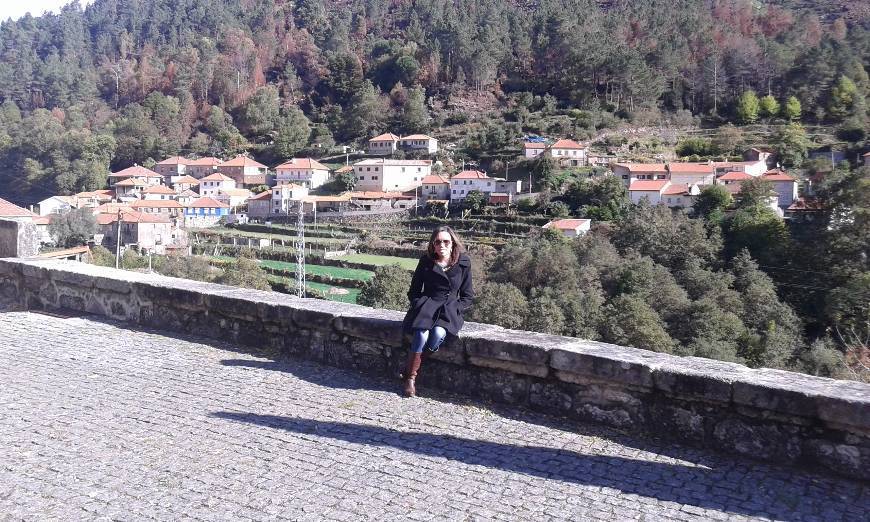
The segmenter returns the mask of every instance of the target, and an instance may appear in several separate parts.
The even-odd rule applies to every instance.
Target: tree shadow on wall
[[[393,430],[373,425],[237,412],[221,411],[211,413],[212,417],[364,445],[395,448],[403,451],[552,480],[616,489],[623,492],[675,503],[753,516],[775,517],[784,521],[803,517],[801,501],[807,494],[808,480],[785,482],[781,476],[747,472],[731,474],[724,481],[726,473],[705,467],[649,461],[610,455],[588,454],[556,448],[508,444],[462,438],[451,435]],[[815,494],[815,502],[830,502],[836,514],[842,509],[843,503],[856,502],[870,510],[870,504],[859,485],[852,484],[846,496]]]

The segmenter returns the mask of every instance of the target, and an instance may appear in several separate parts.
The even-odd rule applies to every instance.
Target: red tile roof
[[[157,163],[157,165],[188,165],[192,161],[180,156],[174,156],[163,160]]]
[[[624,167],[633,173],[637,172],[646,173],[663,173],[667,172],[666,165],[664,164],[656,164],[634,163],[616,163],[615,166]]]
[[[375,137],[369,140],[370,142],[375,141],[397,141],[401,138],[389,132]]]
[[[174,182],[172,183],[173,185],[184,184],[199,185],[200,181],[193,177],[188,175],[184,175],[179,178]]]
[[[186,207],[191,208],[229,208],[229,205],[220,202],[208,197],[203,197],[192,202]]]
[[[234,181],[233,179],[223,174],[218,172],[219,173],[214,173],[207,176],[201,179],[200,181]]]
[[[489,179],[486,173],[484,172],[473,170],[465,170],[455,175],[452,179]]]
[[[339,168],[334,172],[338,173],[353,172],[353,166],[349,165],[347,165]]]
[[[6,200],[0,198],[0,217],[36,217],[36,214],[26,209],[16,205]]]
[[[556,228],[562,230],[574,230],[590,222],[590,220],[586,219],[563,219],[559,220],[552,221],[543,226],[546,228]]]
[[[554,143],[551,147],[551,149],[585,149],[585,147],[574,141],[569,139],[560,139]]]
[[[155,186],[150,186],[140,192],[143,194],[170,195],[174,195],[177,193],[172,189],[163,185],[153,185]]]
[[[271,199],[272,195],[272,191],[265,191],[258,194],[256,195],[251,197],[248,201],[256,201],[267,200]]]
[[[238,155],[238,156],[221,164],[221,167],[248,167],[267,168],[266,166],[258,162],[247,156],[242,155]]]
[[[796,182],[797,180],[793,177],[781,171],[777,170],[767,171],[761,178],[770,181],[783,181]]]
[[[295,169],[318,170],[330,170],[326,166],[310,158],[292,158],[292,159],[275,167],[275,169]]]
[[[148,186],[148,183],[138,178],[129,177],[114,184],[117,187],[141,187]]]
[[[441,175],[430,175],[423,178],[421,184],[449,184],[449,179]]]
[[[218,158],[214,157],[204,157],[194,160],[190,160],[189,165],[194,166],[218,166],[222,164],[222,160]]]
[[[648,191],[661,192],[665,185],[669,183],[669,180],[637,180],[632,182],[629,188],[629,191]]]
[[[661,195],[678,195],[687,194],[689,190],[688,184],[672,184],[665,188]]]
[[[163,178],[163,176],[151,170],[139,165],[135,165],[114,173],[110,173],[108,177],[111,178],[128,178],[132,177],[147,178]]]
[[[819,200],[815,199],[807,199],[803,197],[800,197],[792,203],[787,209],[791,211],[819,211],[824,210],[824,207]]]
[[[145,213],[133,210],[121,210],[121,221],[125,223],[170,223],[169,216],[157,214],[153,214]],[[108,225],[118,221],[118,211],[110,213],[101,213],[96,216],[96,220],[99,225]]]
[[[674,162],[668,164],[668,169],[670,172],[691,173],[712,174],[715,169],[713,165],[705,163],[704,164],[694,163],[682,163]]]
[[[134,209],[143,208],[183,208],[182,204],[175,200],[138,200],[140,201],[131,202],[130,207]]]
[[[725,181],[741,181],[754,178],[752,176],[741,171],[731,171],[719,177],[718,180]]]

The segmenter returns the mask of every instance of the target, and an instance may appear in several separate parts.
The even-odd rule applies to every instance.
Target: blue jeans
[[[411,351],[415,353],[422,353],[425,347],[432,352],[437,351],[447,335],[447,331],[442,326],[434,326],[431,330],[419,329],[415,329],[414,332],[411,347]]]

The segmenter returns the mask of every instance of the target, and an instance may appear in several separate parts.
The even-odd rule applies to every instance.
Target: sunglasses
[[[441,240],[435,239],[437,240],[433,240],[433,244],[437,245],[440,244],[448,245],[452,243],[452,241],[448,239],[446,240]]]

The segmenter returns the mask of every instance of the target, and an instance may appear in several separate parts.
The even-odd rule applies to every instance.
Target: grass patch
[[[418,259],[369,254],[368,254],[351,254],[337,257],[336,259],[352,262],[369,264],[375,266],[384,266],[396,264],[407,270],[412,271],[417,267]]]
[[[357,298],[361,290],[359,289],[351,289],[331,286],[326,284],[310,282],[306,282],[306,287],[323,293],[327,300],[356,304],[357,302]],[[334,288],[343,293],[329,293]]]
[[[372,271],[357,269],[308,264],[306,263],[305,270],[307,274],[329,276],[342,279],[352,279],[366,281],[370,280],[374,274]],[[276,269],[295,271],[296,267],[296,263],[268,260],[260,260],[261,265]]]

